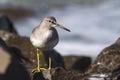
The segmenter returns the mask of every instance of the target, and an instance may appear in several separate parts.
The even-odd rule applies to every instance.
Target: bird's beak
[[[54,26],[57,27],[61,28],[69,32],[70,32],[70,30],[59,24],[55,22],[54,21]]]

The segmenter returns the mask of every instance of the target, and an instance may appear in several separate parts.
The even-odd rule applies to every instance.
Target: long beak
[[[69,32],[70,32],[70,30],[59,24],[55,22],[54,23],[55,26],[63,29]]]

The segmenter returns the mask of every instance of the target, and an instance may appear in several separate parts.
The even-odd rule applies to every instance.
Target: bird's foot
[[[46,70],[51,70],[51,67],[50,67]]]
[[[34,68],[33,70],[32,68],[32,73],[43,71],[48,69],[44,68]]]

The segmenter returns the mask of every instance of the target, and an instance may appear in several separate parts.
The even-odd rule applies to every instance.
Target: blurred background
[[[103,48],[114,43],[117,38],[119,37],[120,33],[120,0],[0,0],[0,13],[6,14],[13,22],[15,27],[20,35],[29,37],[34,27],[35,27],[40,23],[41,19],[45,16],[52,16],[56,17],[58,23],[65,26],[66,27],[72,31],[70,33],[65,31],[58,28],[57,28],[60,38],[60,40],[58,44],[55,48],[57,51],[61,53],[61,55],[67,55],[71,54],[76,55],[82,55],[89,56],[93,58],[95,58],[100,52]]]

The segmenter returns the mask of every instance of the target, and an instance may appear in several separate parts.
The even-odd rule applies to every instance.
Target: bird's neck
[[[44,29],[49,29],[50,27],[49,28],[50,25],[44,22],[40,22],[42,23],[39,25],[39,28]]]

